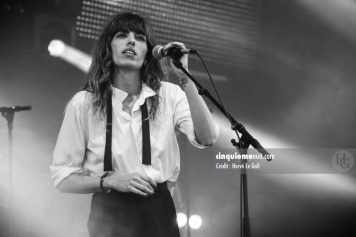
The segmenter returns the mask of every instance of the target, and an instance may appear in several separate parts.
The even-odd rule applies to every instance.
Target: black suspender
[[[150,138],[149,123],[149,119],[146,100],[142,106],[141,104],[142,124],[142,163],[146,165],[151,165],[151,153]],[[107,99],[107,115],[106,136],[106,140],[104,158],[104,171],[112,171],[112,115],[112,95],[110,94]]]
[[[146,99],[143,105],[141,105],[142,123],[142,163],[145,165],[151,165],[151,152],[150,139],[149,120],[148,112],[147,108]]]
[[[106,134],[105,154],[104,155],[104,171],[110,171],[114,170],[112,168],[112,96],[113,95],[109,94],[107,100],[107,107],[106,105],[107,115]]]

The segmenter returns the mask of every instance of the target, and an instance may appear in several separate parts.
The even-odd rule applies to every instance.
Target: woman
[[[179,236],[174,205],[167,187],[167,181],[176,181],[180,167],[179,151],[175,131],[177,129],[186,134],[191,143],[199,148],[212,145],[218,137],[218,130],[206,105],[192,82],[176,68],[172,66],[179,79],[182,89],[172,83],[164,82],[164,65],[151,56],[154,41],[147,21],[139,15],[131,13],[122,13],[116,15],[104,29],[98,43],[85,87],[73,97],[67,106],[65,115],[54,152],[54,158],[51,170],[56,187],[62,192],[77,193],[94,193],[88,224],[89,235],[93,237],[104,236],[157,236]],[[182,43],[177,42],[166,45],[163,49],[164,53],[172,47],[186,48]],[[188,71],[188,58],[186,54],[180,61]]]

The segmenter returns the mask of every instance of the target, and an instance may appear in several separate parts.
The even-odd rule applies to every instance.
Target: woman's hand
[[[186,49],[185,45],[183,43],[179,42],[171,42],[167,44],[162,48],[163,52],[168,52],[169,49],[175,47],[175,48]],[[172,59],[170,59],[171,66],[176,75],[179,77],[185,76],[185,74],[173,64]],[[180,61],[185,69],[188,71],[188,54],[184,54],[181,58]]]
[[[158,186],[157,185],[155,181],[153,180],[142,171],[143,172],[139,172],[131,174],[124,175],[117,172],[114,172],[110,174],[105,179],[103,185],[106,189],[107,188],[113,189],[120,192],[131,192],[142,196],[146,196],[151,195],[154,193],[154,188]]]

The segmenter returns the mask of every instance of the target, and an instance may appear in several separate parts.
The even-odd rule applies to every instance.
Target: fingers
[[[183,43],[179,42],[170,42],[169,44],[173,45],[174,46],[185,48],[185,45]]]
[[[132,183],[138,188],[141,190],[146,192],[150,194],[154,192],[154,188],[150,183],[145,180],[141,178],[140,178],[133,180],[136,182]]]
[[[154,194],[154,190],[157,186],[156,182],[148,176],[142,171],[143,172],[133,173],[135,174],[122,175],[118,173],[114,173],[109,175],[107,181],[109,182],[110,180],[110,187],[118,191],[123,192],[131,192],[142,196],[146,196]]]
[[[146,186],[137,182],[135,183],[131,183],[133,184],[129,186],[129,191],[137,194],[142,196],[146,196],[154,194],[154,190],[153,190]]]
[[[129,189],[128,191],[139,195],[142,196],[146,196],[150,195],[146,193],[135,187],[131,187],[131,186],[127,189]]]
[[[147,174],[143,173],[141,174],[141,178],[147,182],[154,188],[158,187],[157,186],[157,183],[151,178],[147,175]]]
[[[157,186],[156,182],[144,173],[137,173],[132,180],[131,185],[131,189],[134,193],[145,196],[154,194],[154,190]]]
[[[183,43],[179,42],[171,42],[167,44],[166,44],[163,49],[164,54],[168,54],[169,49],[174,48],[178,48],[182,50],[187,48],[185,46]],[[188,54],[183,54],[181,58],[180,57],[180,62],[181,62],[183,67],[187,70],[188,70]],[[170,59],[170,64],[176,75],[182,74],[181,73],[181,71],[172,63],[172,59]]]
[[[171,48],[173,47],[177,47],[183,49],[185,49],[186,48],[184,44],[180,42],[171,42],[167,44],[163,47],[163,51],[166,52]]]

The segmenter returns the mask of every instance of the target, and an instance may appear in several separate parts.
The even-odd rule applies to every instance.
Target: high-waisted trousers
[[[175,237],[179,237],[179,231],[177,223],[175,207],[170,193],[167,187],[167,183],[160,183],[152,195],[145,197],[132,193],[128,193],[112,191],[108,194],[104,193],[97,193],[93,194],[91,205],[91,210],[88,222],[88,229],[90,237]]]

